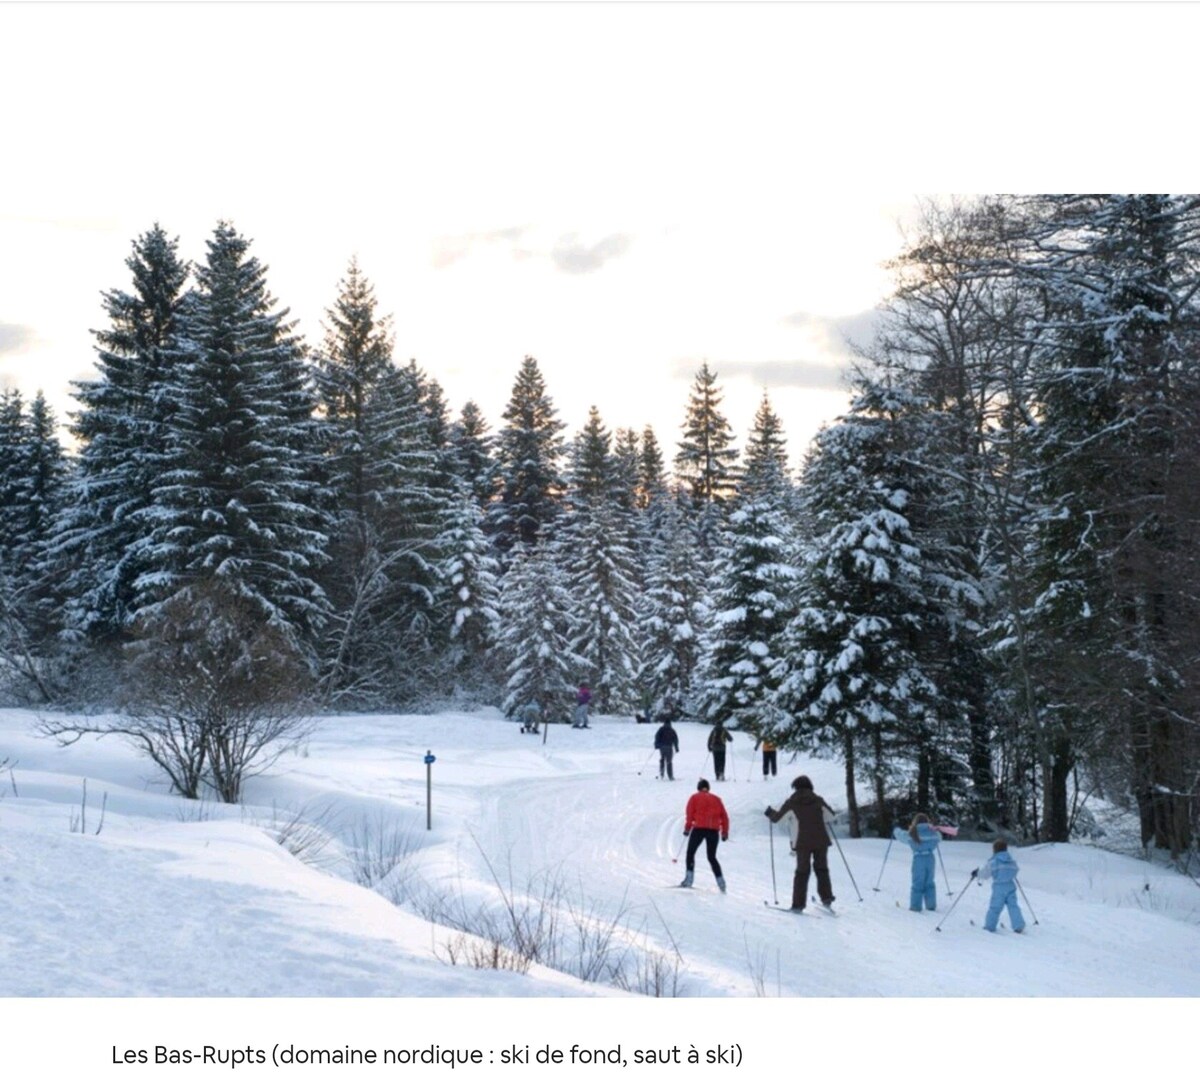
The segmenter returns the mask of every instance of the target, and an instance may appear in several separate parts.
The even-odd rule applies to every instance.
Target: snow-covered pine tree
[[[217,579],[238,603],[246,602],[298,649],[308,653],[328,607],[315,575],[325,556],[327,520],[318,509],[314,482],[316,445],[309,408],[299,407],[306,381],[300,344],[266,287],[266,268],[249,253],[249,242],[223,221],[208,242],[207,260],[196,269],[197,289],[187,309],[183,351],[162,390],[176,405],[166,419],[165,466],[154,487],[152,505],[137,514],[140,523],[151,528],[149,539],[138,546],[143,570],[135,583],[139,603],[152,620],[156,608],[189,587]]]
[[[522,363],[508,404],[503,414],[504,424],[499,433],[496,454],[500,487],[499,496],[491,503],[486,521],[487,529],[498,549],[506,556],[516,542],[531,544],[552,525],[560,512],[563,486],[560,467],[563,444],[561,433],[566,425],[558,417],[536,360],[528,355]]]
[[[638,676],[643,707],[649,715],[695,715],[696,677],[707,614],[706,595],[707,565],[702,559],[692,520],[674,497],[654,503],[658,517],[647,563],[645,589],[639,605],[638,636],[642,661]]]
[[[450,439],[453,450],[453,466],[455,475],[468,486],[481,509],[487,508],[497,491],[497,467],[492,455],[495,440],[489,432],[489,426],[477,404],[469,399],[463,406],[459,418],[451,427]]]
[[[1186,670],[1192,666],[1189,625],[1196,623],[1195,559],[1179,557],[1196,529],[1192,513],[1175,516],[1171,477],[1189,462],[1196,422],[1200,277],[1200,196],[1148,195],[1047,196],[1032,202],[1029,255],[1020,270],[1046,301],[1036,357],[1039,397],[1035,495],[1046,510],[1033,535],[1039,595],[1030,614],[1032,633],[1046,657],[1038,748],[1048,762],[1043,837],[1064,840],[1069,833],[1069,780],[1078,758],[1124,756],[1141,817],[1143,839],[1178,854],[1190,843],[1195,829],[1200,753],[1184,719],[1195,699]]]
[[[537,703],[545,722],[564,721],[570,717],[574,698],[574,679],[582,660],[571,653],[568,642],[570,598],[563,573],[551,556],[548,543],[519,544],[514,548],[512,562],[501,583],[501,621],[497,649],[504,661],[507,674],[506,692],[502,707],[506,715],[515,715],[526,703]]]
[[[763,729],[768,720],[780,657],[778,639],[793,613],[796,572],[786,516],[768,497],[738,501],[728,514],[709,596],[708,630],[703,641],[698,712],[709,723],[723,722],[757,732]]]
[[[739,499],[744,503],[765,499],[775,502],[781,510],[786,510],[786,504],[793,492],[788,469],[787,442],[782,423],[772,407],[767,392],[764,390],[747,443],[738,484]]]
[[[695,503],[705,507],[729,501],[736,493],[738,455],[733,443],[732,428],[720,409],[723,394],[717,385],[717,374],[704,362],[694,381],[682,430],[684,436],[677,445],[675,464],[676,475],[690,492]]]
[[[592,406],[587,423],[572,445],[568,493],[574,511],[561,522],[552,543],[556,558],[566,571],[570,598],[571,650],[583,663],[576,676],[592,688],[596,708],[602,712],[631,710],[635,704],[634,686],[636,667],[635,609],[640,586],[631,490],[621,484],[630,477],[620,475],[610,436],[596,408]]]
[[[132,275],[132,291],[113,289],[102,294],[109,327],[95,332],[97,379],[72,383],[79,406],[71,430],[80,447],[59,530],[59,558],[68,570],[68,617],[73,625],[100,639],[124,636],[138,607],[133,583],[145,567],[140,560],[151,524],[144,514],[161,470],[166,446],[166,425],[176,405],[170,388],[179,354],[178,334],[189,266],[178,255],[178,243],[157,224],[133,241],[126,264]]]
[[[446,512],[445,523],[437,543],[441,558],[439,565],[440,590],[439,605],[450,611],[448,638],[448,667],[461,680],[467,676],[474,686],[488,676],[489,659],[500,625],[499,565],[482,530],[482,513],[474,493],[464,484],[460,484],[456,497]]]
[[[864,379],[846,417],[818,434],[804,469],[802,488],[814,529],[801,573],[797,612],[779,641],[773,714],[763,730],[782,746],[799,749],[823,745],[843,752],[851,835],[861,835],[855,781],[859,751],[866,750],[877,797],[881,803],[894,747],[899,743],[922,744],[935,729],[937,687],[920,664],[919,641],[928,617],[924,557],[914,539],[908,516],[915,481],[905,455],[909,447],[901,421],[912,405],[907,394]]]

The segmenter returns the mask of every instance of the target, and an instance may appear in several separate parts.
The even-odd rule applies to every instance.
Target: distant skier
[[[796,818],[797,826],[794,848],[797,860],[794,878],[791,910],[799,912],[806,908],[810,870],[816,873],[818,896],[823,906],[831,910],[834,901],[828,865],[828,849],[832,844],[826,825],[834,816],[834,811],[821,797],[815,794],[811,780],[802,774],[792,782],[793,793],[777,811],[768,806],[764,813],[773,823],[777,823],[790,813]]]
[[[776,744],[761,737],[755,742],[755,750],[761,745],[762,749],[762,771],[764,780],[777,774],[777,753]]]
[[[521,733],[539,733],[539,724],[541,717],[541,710],[536,701],[530,701],[521,708],[518,714],[522,722]]]
[[[726,745],[733,740],[732,734],[727,731],[722,722],[718,721],[708,737],[707,748],[712,753],[715,779],[723,782],[725,778],[726,752]]]
[[[665,718],[654,736],[654,747],[660,752],[660,762],[659,779],[664,776],[673,781],[673,755],[679,751],[679,742],[677,734],[672,726],[670,718]]]
[[[927,814],[917,813],[907,831],[899,827],[894,828],[893,839],[907,844],[913,851],[911,875],[910,910],[920,912],[925,908],[931,911],[936,911],[936,893],[934,856],[940,841],[940,834],[930,823]]]
[[[721,799],[710,792],[708,780],[700,779],[697,785],[697,792],[690,797],[686,805],[684,835],[689,836],[686,858],[686,874],[679,887],[691,888],[694,880],[695,854],[702,842],[706,845],[707,858],[721,892],[726,892],[726,883],[716,855],[718,840],[724,841],[728,839],[729,829],[729,818]]]
[[[590,689],[586,684],[581,684],[577,693],[575,714],[572,726],[576,729],[585,729],[589,727],[589,708],[592,697]]]
[[[1021,933],[1025,927],[1025,921],[1017,901],[1017,878],[1019,871],[1018,864],[1008,852],[1007,840],[998,837],[993,843],[993,856],[979,869],[972,871],[971,878],[992,879],[991,896],[983,927],[986,931],[995,932],[1002,909],[1007,909],[1011,926],[1015,933]]]

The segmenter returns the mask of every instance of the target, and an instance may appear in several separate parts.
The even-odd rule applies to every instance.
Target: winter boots
[[[724,893],[726,892],[726,883],[724,877],[717,877],[716,882],[721,892]]]
[[[688,888],[692,887],[694,878],[694,871],[689,870],[685,873],[685,877],[678,887],[684,888]]]

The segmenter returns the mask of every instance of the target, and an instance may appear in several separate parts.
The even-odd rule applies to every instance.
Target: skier
[[[793,780],[792,787],[794,792],[777,811],[768,806],[764,813],[773,823],[777,823],[790,812],[794,815],[797,825],[794,847],[797,863],[794,879],[791,911],[801,912],[805,909],[810,869],[816,873],[818,897],[825,908],[831,911],[834,900],[828,865],[828,849],[832,843],[826,825],[834,816],[834,811],[820,796],[816,795],[809,777],[802,775]]]
[[[531,701],[523,705],[519,712],[519,718],[523,721],[519,733],[539,733],[539,724],[541,716],[541,710],[536,701]]]
[[[762,770],[764,780],[777,774],[777,752],[775,744],[761,737],[755,743],[756,751],[762,745]]]
[[[725,729],[722,721],[718,721],[708,737],[707,746],[708,750],[712,753],[715,777],[717,781],[724,781],[725,777],[726,751],[726,744],[732,741],[732,735]]]
[[[1017,879],[1019,868],[1015,860],[1008,852],[1007,840],[998,837],[993,843],[993,855],[983,867],[972,871],[971,878],[992,879],[991,896],[983,927],[988,932],[996,931],[1001,910],[1007,908],[1011,927],[1015,933],[1022,933],[1025,927],[1025,921],[1017,901]]]
[[[940,841],[940,834],[930,823],[927,814],[917,813],[907,831],[899,827],[894,828],[893,839],[907,844],[913,851],[911,875],[910,910],[922,913],[923,906],[930,911],[936,911],[936,893],[934,855]]]
[[[673,755],[679,751],[679,742],[677,734],[672,726],[670,718],[664,718],[660,727],[656,732],[654,740],[654,747],[660,751],[660,764],[659,779],[664,776],[673,781]]]
[[[686,874],[679,887],[691,888],[693,884],[696,852],[701,844],[705,842],[707,858],[721,893],[726,892],[726,883],[716,855],[718,840],[727,841],[729,832],[729,819],[725,808],[720,798],[710,792],[708,780],[700,779],[697,785],[697,791],[689,799],[686,805],[684,835],[689,836],[686,858]]]
[[[592,697],[591,691],[585,683],[578,688],[574,720],[572,725],[574,729],[589,729],[589,708]]]

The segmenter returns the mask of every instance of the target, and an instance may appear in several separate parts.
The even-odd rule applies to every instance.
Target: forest
[[[1178,858],[1196,848],[1200,806],[1197,664],[1200,635],[1200,195],[1000,195],[928,202],[890,265],[894,285],[847,379],[849,407],[793,456],[767,391],[742,445],[723,413],[719,370],[702,363],[669,439],[648,428],[610,430],[594,408],[570,438],[534,356],[522,359],[496,427],[473,400],[453,413],[433,373],[395,358],[394,331],[366,273],[351,260],[314,344],[301,339],[244,235],[220,221],[194,264],[160,224],[132,240],[125,279],[102,294],[104,326],[95,332],[95,378],[75,383],[66,439],[42,396],[0,398],[0,698],[41,709],[48,737],[113,734],[134,740],[187,799],[209,790],[228,802],[319,714],[494,703],[510,715],[534,701],[546,717],[568,719],[576,685],[589,684],[598,712],[718,721],[795,751],[843,761],[851,835],[889,834],[894,817],[919,807],[972,828],[1062,842],[1088,830],[1091,798],[1137,814],[1143,844]]]

